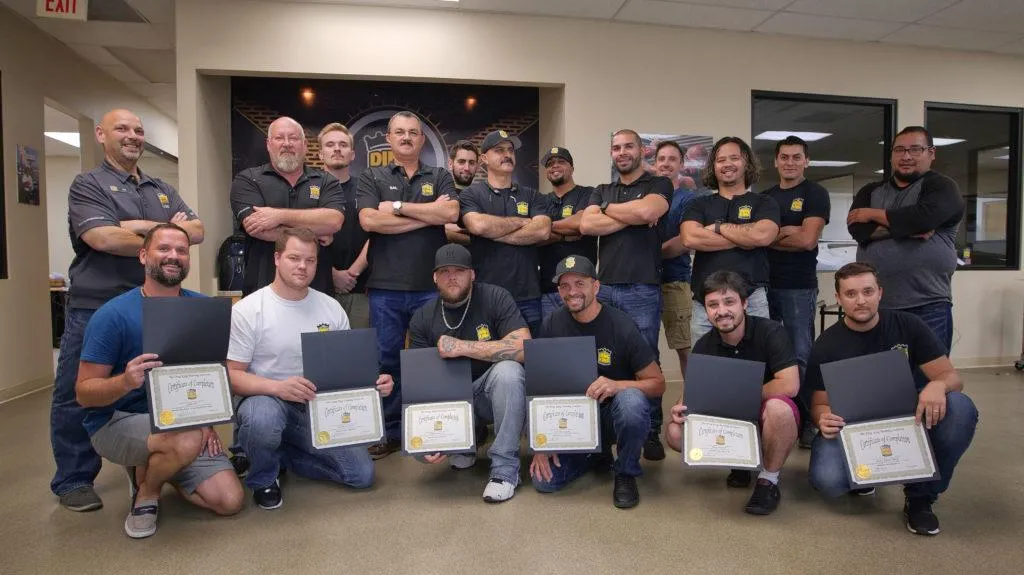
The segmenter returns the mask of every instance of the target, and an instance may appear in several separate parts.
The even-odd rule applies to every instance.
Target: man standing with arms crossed
[[[480,152],[476,145],[467,140],[459,140],[450,148],[449,155],[448,168],[452,175],[457,195],[472,184],[479,166]],[[457,223],[452,223],[445,226],[448,242],[469,246],[470,238],[466,230]]]

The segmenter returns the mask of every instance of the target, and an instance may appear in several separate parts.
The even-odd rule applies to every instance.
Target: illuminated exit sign
[[[88,0],[37,0],[37,15],[41,17],[67,19],[87,21]]]

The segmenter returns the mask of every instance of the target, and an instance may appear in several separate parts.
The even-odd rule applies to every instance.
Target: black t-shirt
[[[500,286],[508,290],[517,301],[540,297],[538,275],[539,256],[537,246],[520,246],[507,244],[472,234],[469,249],[472,255],[477,281]],[[508,189],[497,189],[484,182],[477,182],[458,193],[462,218],[470,212],[500,217],[515,217],[528,219],[546,214],[546,199],[534,189],[515,185]]]
[[[801,226],[806,217],[819,217],[824,219],[827,225],[830,217],[830,204],[828,191],[818,183],[806,180],[796,186],[783,190],[777,184],[763,193],[775,199],[780,209],[780,226]],[[818,248],[816,244],[813,250],[794,252],[778,250],[769,248],[767,252],[769,264],[770,287],[780,289],[810,289],[818,287],[816,272]]]
[[[851,329],[841,320],[823,332],[815,342],[811,350],[805,375],[805,385],[816,392],[825,390],[820,368],[821,364],[897,349],[906,353],[912,370],[946,355],[944,347],[924,321],[915,315],[901,311],[880,309],[879,314],[879,324],[867,332],[858,332]]]
[[[604,304],[597,316],[590,323],[581,323],[575,320],[566,307],[561,307],[546,317],[539,332],[539,338],[595,336],[596,354],[595,358],[599,375],[615,380],[635,380],[637,373],[656,361],[656,355],[644,338],[630,316],[618,309]]]
[[[436,289],[432,277],[434,257],[437,250],[447,243],[444,225],[426,227],[400,234],[369,233],[370,246],[368,253],[369,269],[366,287],[375,288],[402,291],[427,291]],[[400,165],[392,163],[387,166],[369,168],[361,173],[357,186],[357,204],[360,211],[367,209],[378,209],[381,202],[428,203],[435,201],[443,195],[455,198],[454,180],[449,172],[443,168],[421,165],[412,178],[407,178],[405,170]]]
[[[763,382],[765,384],[771,381],[779,371],[798,364],[797,359],[788,335],[781,324],[765,318],[747,315],[744,320],[745,326],[744,336],[736,347],[723,342],[717,329],[713,329],[700,338],[693,346],[692,353],[764,362],[766,367]]]
[[[352,178],[341,184],[345,199],[345,209],[346,217],[342,227],[334,236],[334,241],[329,247],[333,268],[340,270],[348,269],[357,259],[368,236],[359,223],[356,196],[356,183]],[[365,291],[366,280],[369,274],[369,270],[364,270],[357,280],[353,293],[361,293]]]
[[[481,283],[474,283],[468,312],[465,305],[455,308],[448,308],[443,305],[440,297],[422,306],[413,316],[409,325],[410,349],[435,347],[443,334],[467,341],[495,341],[503,339],[511,332],[528,327],[511,295],[505,288]],[[472,374],[474,379],[480,378],[493,363],[472,359]],[[457,329],[448,329],[447,325],[458,326]]]
[[[328,173],[306,166],[303,174],[293,186],[268,163],[239,172],[233,180],[230,195],[232,210],[240,228],[244,231],[243,221],[257,206],[292,209],[333,208],[345,214],[345,198],[341,185],[336,178]],[[246,235],[246,265],[242,292],[247,295],[271,283],[276,275],[274,260],[274,243]],[[333,284],[331,274],[331,252],[326,248],[320,246],[316,273],[311,288],[327,293],[333,293]],[[355,217],[354,213],[345,217]]]
[[[778,225],[780,219],[779,206],[770,196],[749,191],[728,200],[716,192],[710,195],[700,196],[690,202],[683,216],[683,222],[695,221],[704,226],[717,222],[736,224],[751,224],[763,220],[770,220]],[[719,270],[729,270],[739,273],[752,287],[763,287],[768,285],[769,275],[767,253],[767,248],[744,249],[737,247],[728,250],[712,251],[696,251],[694,258],[692,280],[694,301],[702,302],[703,283],[708,276]]]
[[[599,281],[609,284],[660,284],[662,267],[661,249],[662,237],[660,225],[651,226],[645,225],[630,226],[601,238],[599,244]],[[673,193],[672,181],[665,177],[645,173],[629,185],[618,182],[598,185],[591,194],[590,205],[600,205],[606,201],[610,204],[627,202],[643,198],[650,194],[661,195],[670,206]]]
[[[592,236],[583,236],[573,241],[559,241],[539,248],[540,256],[540,289],[543,294],[557,291],[557,287],[552,281],[557,264],[566,257],[573,255],[586,257],[593,263],[597,263],[597,238]],[[568,218],[582,211],[589,206],[593,187],[577,185],[560,198],[554,193],[547,194],[547,213],[553,222]]]

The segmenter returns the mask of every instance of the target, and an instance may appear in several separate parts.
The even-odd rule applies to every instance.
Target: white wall
[[[61,273],[66,277],[74,255],[68,231],[68,191],[73,180],[82,171],[81,158],[76,156],[45,156],[45,180],[48,193],[46,205],[47,215],[47,231],[49,251],[48,273]]]
[[[177,20],[180,174],[183,195],[204,214],[209,240],[199,253],[203,287],[212,285],[212,249],[231,230],[226,208],[230,173],[230,134],[223,128],[229,103],[227,89],[218,75],[246,74],[512,83],[548,87],[564,86],[562,105],[546,105],[558,118],[542,114],[542,122],[562,122],[561,141],[541,142],[541,147],[562,143],[573,150],[578,182],[595,183],[608,179],[608,133],[623,126],[645,131],[750,136],[751,89],[898,99],[899,125],[924,123],[924,100],[1024,107],[1024,58],[882,45],[576,20],[318,4],[272,3],[237,0],[180,0],[177,4]],[[1017,272],[959,272],[953,281],[958,339],[952,354],[962,365],[1004,362],[1019,356],[1024,309],[1024,274]],[[663,67],[650,64],[652,46],[687,55],[688,73],[665,73]],[[496,37],[510,40],[500,57],[453,57],[459,50],[493,45]],[[293,31],[293,41],[269,41],[267,23],[273,23],[272,31]],[[205,217],[216,209],[221,222]],[[786,62],[783,74],[774,63]],[[346,39],[338,48],[339,33]]]

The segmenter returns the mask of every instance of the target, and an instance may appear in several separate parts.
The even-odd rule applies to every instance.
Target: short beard
[[[455,184],[459,186],[466,187],[472,185],[474,178],[474,174],[470,174],[464,178],[460,176],[453,173],[453,177]]]
[[[448,298],[443,291],[439,290],[439,293],[443,304],[447,307],[451,308],[460,307],[465,303],[468,298],[473,285],[471,284],[456,294],[454,298]]]
[[[565,175],[561,177],[555,178],[549,178],[549,182],[555,187],[563,185],[566,181]]]
[[[898,171],[894,171],[894,177],[901,182],[908,184],[912,184],[916,182],[923,177],[924,173],[917,171],[915,171],[905,175],[899,173]]]
[[[272,164],[274,168],[281,172],[290,173],[297,171],[302,165],[302,161],[297,154],[293,156],[280,155],[275,158],[272,158]]]
[[[732,328],[727,330],[724,330],[718,327],[717,322],[717,317],[714,323],[714,328],[722,334],[726,334],[731,333],[743,325],[744,318],[741,316],[737,321],[734,315],[735,321]]]
[[[179,286],[187,277],[189,270],[189,266],[183,263],[179,260],[176,261],[162,260],[154,266],[147,266],[147,272],[149,276],[162,286],[171,288]],[[180,270],[179,274],[175,277],[171,277],[164,273],[162,266],[169,263],[175,263],[179,266]]]
[[[625,175],[633,172],[637,170],[640,166],[642,161],[642,157],[637,156],[630,164],[628,168],[624,169],[618,167],[618,162],[615,163],[616,169],[621,175]]]

